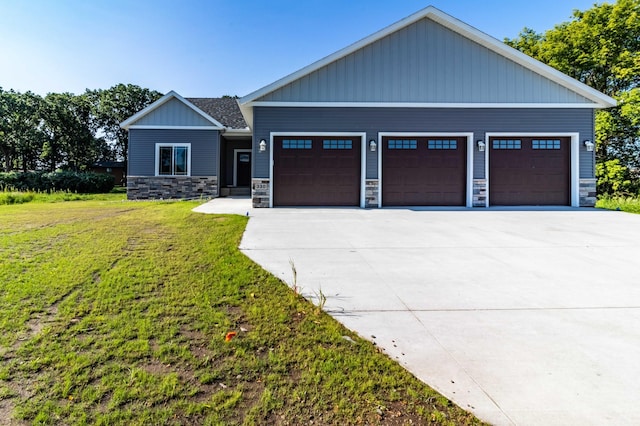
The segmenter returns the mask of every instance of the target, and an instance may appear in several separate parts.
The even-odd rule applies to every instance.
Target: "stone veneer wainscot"
[[[365,179],[365,208],[377,208],[379,201],[379,179]]]
[[[268,208],[270,199],[270,180],[267,178],[252,178],[252,204],[254,208]]]
[[[580,207],[594,207],[596,203],[596,179],[592,178],[580,178],[579,181],[579,203]]]
[[[213,198],[218,196],[218,176],[127,176],[127,196],[128,200],[173,199]]]

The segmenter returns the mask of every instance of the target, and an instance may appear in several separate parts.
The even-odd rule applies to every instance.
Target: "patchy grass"
[[[640,214],[640,196],[606,196],[598,199],[595,207],[612,210],[618,210],[633,213]]]
[[[0,191],[0,205],[22,204],[32,202],[45,202],[49,203],[73,201],[104,200],[102,201],[113,200],[126,200],[126,190],[119,189],[106,194],[82,194],[66,191],[58,191],[50,193],[45,192],[25,191],[13,191],[6,188]]]
[[[132,202],[91,200],[69,203],[36,203],[0,206],[0,418],[12,417],[14,422],[42,424],[169,424],[247,425],[350,424],[479,424],[478,420],[423,384],[368,342],[357,337],[244,256],[237,247],[247,221],[246,217],[193,214],[194,202]]]

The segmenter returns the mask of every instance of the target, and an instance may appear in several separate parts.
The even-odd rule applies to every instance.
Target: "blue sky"
[[[245,95],[367,36],[427,6],[432,5],[498,39],[514,38],[525,25],[541,32],[570,19],[573,9],[586,10],[595,3],[590,0],[287,0],[0,0],[0,88],[30,91],[43,95],[49,92],[83,93],[86,89],[108,88],[117,83],[130,83],[164,92],[174,90],[186,97],[213,97],[225,95]]]

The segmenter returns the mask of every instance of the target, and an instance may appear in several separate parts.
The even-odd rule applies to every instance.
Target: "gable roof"
[[[171,91],[156,101],[119,124],[121,128],[128,129],[136,126],[136,122],[141,121],[144,117],[148,116],[159,108],[173,100],[175,100],[181,103],[200,117],[204,119],[210,126],[210,128],[223,130],[224,126],[219,122],[174,91]]]
[[[576,99],[570,105],[555,103],[565,107],[570,106],[596,108],[604,108],[616,105],[616,101],[608,96],[534,59],[488,35],[429,5],[428,7],[357,42],[254,92],[239,99],[240,107],[248,122],[252,121],[252,105],[276,105],[285,103],[289,106],[304,106],[305,102],[287,102],[277,97],[268,97],[278,90],[283,90],[306,77],[355,53],[361,51],[375,43],[426,18],[495,53],[509,60],[528,72],[546,80],[557,87],[573,93]],[[447,106],[445,102],[428,103],[423,101],[410,103],[404,102],[393,103],[385,102],[372,103],[326,102],[326,104],[345,106]],[[467,107],[492,107],[491,102],[468,103]],[[509,106],[535,106],[522,102],[516,103]],[[537,106],[551,106],[541,103]],[[503,101],[499,106],[506,106]],[[461,106],[458,102],[455,106]]]
[[[219,122],[225,127],[229,129],[247,129],[247,124],[240,110],[236,99],[226,97],[228,98],[185,98],[201,110]]]

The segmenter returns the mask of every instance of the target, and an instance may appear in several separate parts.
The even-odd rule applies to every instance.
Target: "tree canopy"
[[[119,84],[105,90],[89,90],[79,95],[68,93],[50,93],[43,97],[30,92],[20,93],[13,90],[3,90],[0,86],[0,170],[8,171],[47,170],[67,169],[76,171],[83,170],[100,160],[126,160],[128,141],[127,132],[119,127],[120,123],[162,96],[159,92],[133,85]]]
[[[575,10],[570,21],[562,23],[541,34],[527,27],[515,39],[506,39],[505,43],[618,100],[618,107],[598,111],[596,115],[596,132],[597,160],[602,163],[617,159],[623,165],[634,168],[640,168],[640,0],[618,0],[614,3],[595,4],[591,9],[584,11]]]

